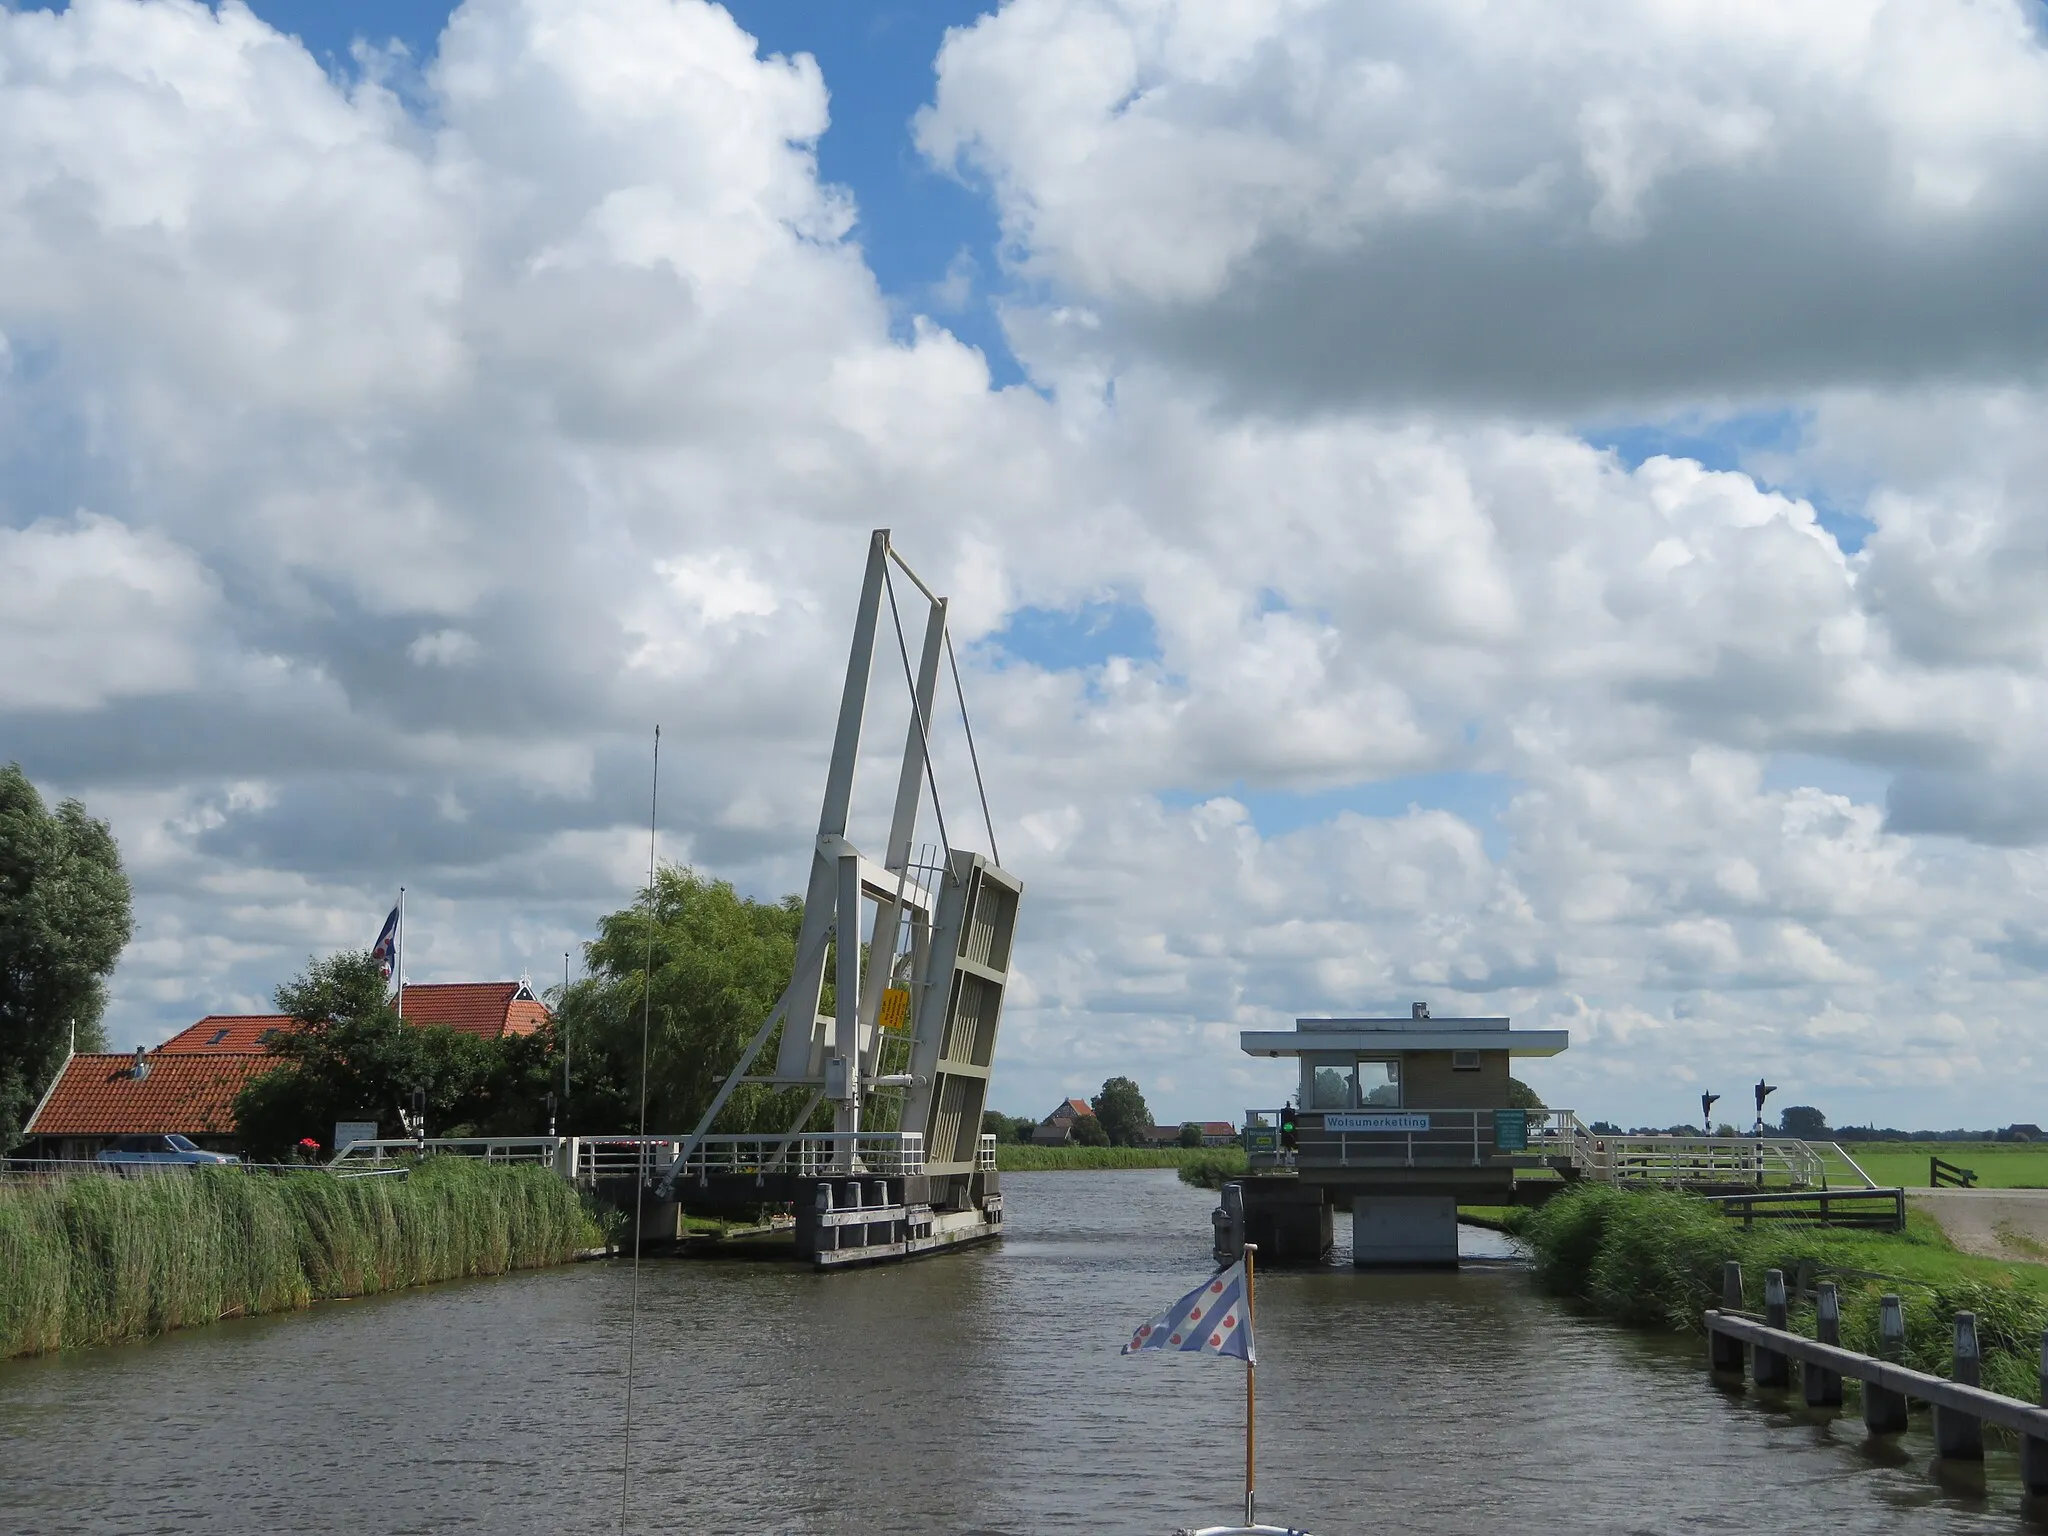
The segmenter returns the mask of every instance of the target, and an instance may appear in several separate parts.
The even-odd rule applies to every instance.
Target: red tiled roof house
[[[153,1052],[138,1051],[133,1055],[74,1055],[64,1065],[24,1129],[30,1156],[60,1160],[90,1160],[115,1136],[177,1133],[210,1150],[239,1150],[232,1104],[247,1081],[271,1069],[270,1042],[300,1025],[290,1014],[210,1015],[168,1039]],[[441,1026],[489,1039],[531,1034],[547,1022],[550,1014],[525,982],[409,984],[403,989],[405,1022],[421,1026]]]
[[[198,1053],[262,1054],[275,1037],[298,1028],[298,1021],[286,1014],[262,1014],[258,1015],[210,1015],[165,1041],[157,1048],[158,1052]]]
[[[271,1066],[261,1053],[146,1053],[139,1050],[132,1055],[91,1053],[70,1056],[25,1127],[32,1156],[62,1160],[90,1160],[113,1138],[124,1135],[179,1134],[210,1150],[236,1150],[233,1101],[244,1084]]]
[[[550,1019],[548,1009],[537,999],[527,981],[483,983],[409,984],[404,988],[402,1012],[407,1022],[419,1025],[438,1025],[491,1039],[532,1034]]]
[[[549,1011],[535,996],[527,981],[405,985],[402,1011],[406,1022],[417,1025],[436,1025],[491,1039],[532,1034],[550,1019]],[[162,1043],[158,1051],[261,1053],[278,1033],[297,1029],[298,1021],[285,1014],[210,1015]]]

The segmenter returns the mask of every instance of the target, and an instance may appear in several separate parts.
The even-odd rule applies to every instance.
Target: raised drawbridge
[[[1000,1234],[1003,1209],[992,1139],[980,1133],[1023,886],[996,862],[996,843],[947,627],[947,608],[877,529],[871,539],[814,849],[793,976],[704,1115],[655,1179],[658,1191],[690,1211],[714,1214],[787,1202],[795,1212],[797,1254],[824,1266],[892,1260]],[[878,860],[849,840],[849,818],[879,632],[885,613],[911,705],[886,843]],[[942,668],[953,685],[989,849],[986,856],[951,841],[931,751]],[[748,1085],[805,1092],[785,1128],[768,1134],[718,1129]],[[921,804],[928,787],[938,843],[917,843]],[[904,623],[922,600],[925,620],[915,659]],[[918,598],[899,603],[898,574]],[[832,1130],[811,1128],[830,1104]],[[822,1010],[829,973],[833,1009]]]

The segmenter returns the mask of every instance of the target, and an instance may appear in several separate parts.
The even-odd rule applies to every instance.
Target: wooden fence
[[[1893,1231],[1905,1230],[1906,1200],[1904,1188],[1854,1188],[1724,1194],[1705,1196],[1732,1218],[1740,1218],[1746,1228],[1761,1220],[1783,1220],[1838,1227]]]
[[[1740,1265],[1731,1261],[1724,1268],[1724,1309],[1704,1313],[1711,1367],[1716,1373],[1742,1376],[1747,1345],[1751,1376],[1759,1387],[1790,1389],[1793,1362],[1797,1360],[1804,1398],[1810,1407],[1841,1406],[1845,1377],[1862,1382],[1862,1417],[1870,1434],[1895,1434],[1906,1430],[1909,1403],[1916,1400],[1932,1407],[1937,1455],[1953,1460],[1982,1460],[1984,1423],[1992,1423],[2021,1437],[2021,1479],[2029,1494],[2048,1495],[2048,1406],[2038,1406],[1986,1390],[1980,1385],[1981,1357],[1974,1314],[1955,1314],[1952,1378],[1938,1377],[1901,1365],[1905,1339],[1903,1310],[1897,1294],[1884,1295],[1880,1303],[1880,1358],[1844,1349],[1839,1345],[1839,1299],[1832,1281],[1816,1285],[1816,1339],[1789,1331],[1787,1287],[1781,1270],[1767,1271],[1763,1320],[1741,1313],[1743,1296]],[[2043,1333],[2040,1374],[2043,1404],[2048,1404],[2048,1333]]]

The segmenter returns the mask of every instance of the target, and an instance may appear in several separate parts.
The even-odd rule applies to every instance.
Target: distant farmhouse
[[[1074,1122],[1080,1116],[1093,1116],[1093,1110],[1086,1100],[1076,1098],[1068,1098],[1040,1123],[1031,1136],[1031,1144],[1046,1146],[1066,1145],[1071,1141]]]
[[[1031,1145],[1059,1146],[1071,1143],[1075,1120],[1081,1116],[1093,1116],[1093,1109],[1085,1099],[1067,1098],[1033,1130],[1030,1137]],[[1200,1121],[1204,1148],[1236,1144],[1239,1138],[1238,1128],[1228,1121]],[[1180,1144],[1182,1126],[1178,1123],[1171,1125],[1152,1125],[1144,1134],[1144,1143],[1155,1148],[1175,1147]]]
[[[119,1136],[178,1134],[210,1151],[239,1151],[233,1112],[234,1099],[248,1081],[272,1069],[271,1042],[301,1027],[289,1014],[210,1015],[162,1043],[154,1052],[75,1054],[68,1059],[25,1126],[26,1144],[19,1155],[48,1160],[89,1160]],[[446,1027],[489,1040],[535,1033],[550,1017],[526,981],[484,983],[408,984],[403,990],[403,1016],[409,1025]]]

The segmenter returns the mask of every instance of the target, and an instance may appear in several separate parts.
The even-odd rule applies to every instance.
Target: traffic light
[[[1291,1100],[1282,1110],[1280,1116],[1280,1138],[1283,1149],[1291,1152],[1298,1148],[1298,1139],[1296,1109]]]
[[[1760,1121],[1763,1117],[1764,1104],[1769,1095],[1777,1091],[1776,1086],[1767,1084],[1761,1077],[1755,1086],[1755,1097],[1757,1116]]]
[[[1703,1092],[1701,1096],[1702,1116],[1702,1130],[1705,1135],[1713,1135],[1712,1109],[1721,1096]]]

